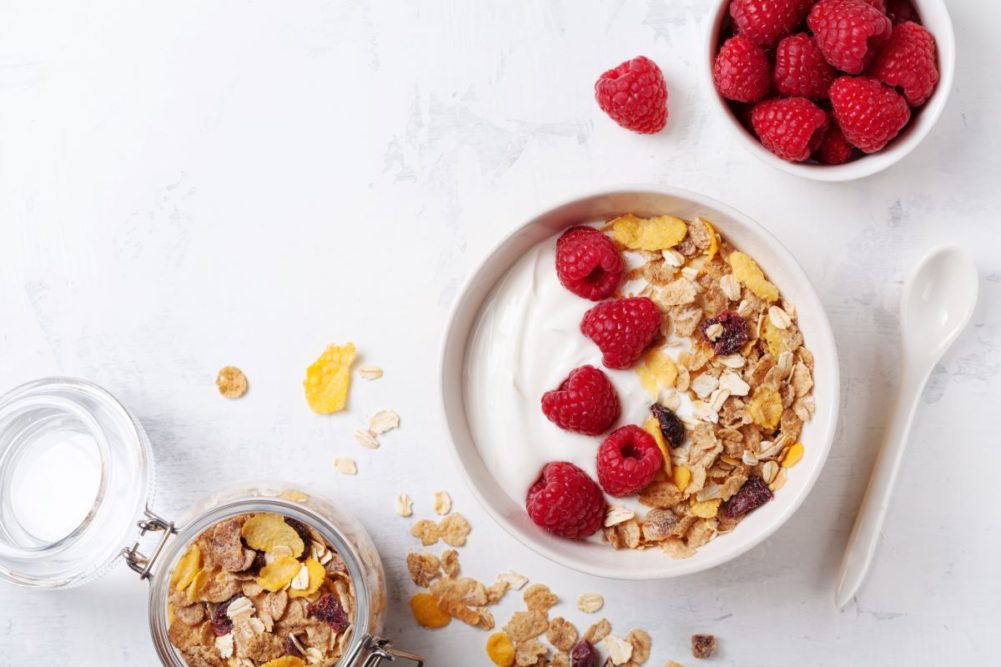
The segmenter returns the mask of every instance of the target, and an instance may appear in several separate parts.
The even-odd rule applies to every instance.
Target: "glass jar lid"
[[[0,398],[0,579],[27,586],[54,588],[77,586],[105,572],[114,562],[124,547],[135,540],[136,526],[153,492],[153,468],[151,450],[143,429],[114,397],[90,382],[73,378],[48,378],[20,386]]]

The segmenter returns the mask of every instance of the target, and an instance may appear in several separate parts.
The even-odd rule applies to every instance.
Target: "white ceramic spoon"
[[[909,436],[910,428],[923,390],[934,366],[966,326],[974,310],[978,291],[978,274],[973,260],[959,248],[948,247],[935,250],[924,259],[904,287],[901,305],[902,349],[902,366],[897,400],[892,411],[883,446],[878,456],[846,549],[835,597],[839,609],[849,602],[859,589],[871,564]]]

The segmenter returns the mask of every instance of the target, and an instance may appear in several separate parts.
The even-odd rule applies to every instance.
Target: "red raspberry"
[[[586,312],[582,321],[581,328],[583,335],[592,340],[603,353],[603,363],[606,367],[614,369],[627,369],[638,359],[660,330],[662,319],[661,312],[651,299],[644,297],[632,297],[607,301],[598,304]]]
[[[598,480],[604,491],[610,495],[620,497],[635,493],[647,486],[664,466],[663,455],[652,436],[643,429],[634,425],[626,425],[615,430],[604,440],[599,448],[597,462]]]
[[[591,227],[579,226],[568,229],[557,241],[556,262],[557,274],[561,284],[571,292],[584,298],[597,301],[610,296],[618,286],[621,281],[624,271],[623,263],[619,252],[612,241],[600,231]]]
[[[909,104],[914,107],[923,105],[929,98],[933,92],[939,79],[937,63],[935,39],[925,28],[913,22],[907,21],[896,26],[886,47],[879,54],[868,73],[889,86],[901,89]]]
[[[600,107],[617,123],[624,128],[640,133],[649,134],[658,132],[664,128],[668,117],[667,103],[668,92],[662,72],[654,62],[643,56],[639,56],[601,74],[595,85],[595,97]]]
[[[729,11],[737,27],[737,32],[745,35],[762,48],[772,48],[780,38],[792,32],[802,22],[814,0],[731,0]]]
[[[919,24],[921,23],[919,15],[910,0],[889,0],[886,11],[887,15],[895,25],[907,21],[912,21]]]
[[[543,467],[539,477],[529,489],[526,499],[526,510],[535,524],[554,534],[571,539],[578,539],[590,536],[599,530],[604,522],[605,502],[600,487],[582,470],[570,462],[550,462]]]
[[[751,114],[751,124],[765,148],[782,158],[789,161],[798,162],[806,160],[822,141],[828,124],[827,114],[810,100],[800,97],[765,100],[754,107]]]
[[[851,74],[861,73],[889,39],[892,32],[892,23],[881,11],[862,0],[822,0],[811,9],[806,23],[815,35],[817,45],[829,63],[838,69]]]
[[[832,123],[820,147],[816,152],[815,157],[820,163],[830,165],[838,165],[848,162],[853,156],[856,148],[848,142],[841,130],[836,123]]]
[[[861,0],[880,12],[885,14],[887,13],[886,2],[885,0]]]
[[[830,96],[834,118],[848,141],[866,153],[878,151],[894,138],[910,119],[910,110],[905,99],[894,90],[871,78],[843,76],[835,81],[830,90]]]
[[[775,87],[780,95],[790,97],[801,97],[823,99],[827,97],[829,86],[837,76],[836,71],[825,59],[813,39],[807,33],[799,33],[782,38],[776,49],[773,76]]]
[[[609,429],[619,417],[620,406],[616,391],[607,377],[602,371],[588,364],[572,371],[556,390],[549,391],[544,394],[541,401],[543,411],[547,418],[562,429],[590,435],[597,435]]]
[[[740,102],[751,103],[759,101],[767,94],[770,84],[768,56],[745,35],[737,35],[727,40],[721,47],[714,63],[713,74],[716,86],[722,96],[728,99]]]

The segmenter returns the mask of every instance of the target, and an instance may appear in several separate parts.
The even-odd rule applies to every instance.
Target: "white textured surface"
[[[485,634],[456,626],[434,634],[414,629],[405,608],[411,590],[400,559],[412,542],[392,508],[395,493],[409,492],[425,515],[435,488],[446,487],[476,527],[462,558],[467,572],[485,578],[512,567],[552,585],[568,602],[586,590],[602,590],[615,628],[647,627],[654,636],[654,665],[672,657],[690,665],[686,642],[691,631],[715,632],[722,642],[716,665],[889,665],[988,664],[1001,653],[1001,580],[997,472],[1001,466],[995,411],[1001,383],[1001,234],[998,230],[1001,80],[996,69],[1001,6],[986,2],[951,2],[959,47],[956,89],[939,125],[917,151],[892,170],[859,183],[811,184],[766,168],[735,147],[709,113],[697,69],[707,2],[462,2],[301,2],[42,3],[4,3],[0,15],[0,381],[4,387],[59,372],[91,378],[119,396],[147,425],[158,457],[159,511],[173,517],[222,484],[252,477],[300,478],[337,495],[363,518],[382,551],[392,583],[387,633],[440,665],[482,664]],[[801,261],[827,304],[841,348],[844,386],[841,430],[823,477],[799,513],[769,541],[726,567],[681,580],[649,584],[611,584],[562,570],[538,559],[488,523],[448,460],[435,389],[437,341],[457,285],[496,240],[527,215],[578,192],[625,182],[673,183],[717,197],[771,227]],[[902,278],[928,248],[946,240],[970,249],[982,270],[982,299],[972,326],[932,376],[870,582],[845,613],[831,607],[833,578],[880,434],[882,413],[894,386],[897,296]],[[153,665],[145,620],[146,588],[122,568],[96,584],[60,594],[0,588],[0,665]],[[650,55],[667,70],[672,114],[668,131],[651,138],[623,133],[597,111],[589,90],[598,72],[638,53]],[[355,385],[350,413],[323,419],[310,413],[299,391],[303,369],[327,342],[347,339],[358,342],[365,360],[385,367],[385,379]],[[405,424],[376,452],[357,447],[350,433],[372,411],[385,405],[400,411]],[[251,392],[237,403],[218,398],[212,382],[216,369],[238,363],[250,377]],[[335,453],[357,457],[359,476],[339,477],[328,465]],[[571,602],[555,610],[584,625]]]

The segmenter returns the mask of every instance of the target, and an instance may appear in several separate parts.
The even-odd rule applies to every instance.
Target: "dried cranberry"
[[[696,634],[691,636],[691,645],[692,655],[697,658],[704,659],[711,657],[715,651],[717,646],[717,641],[714,635],[708,635]]]
[[[711,344],[716,355],[725,355],[737,352],[748,340],[748,329],[746,321],[734,311],[723,311],[712,318],[704,319],[700,325],[703,335]],[[714,340],[710,340],[706,333],[708,328],[715,324],[719,324],[723,330]]]
[[[657,403],[650,406],[651,413],[658,419],[661,432],[666,442],[673,448],[679,447],[684,443],[686,435],[685,427],[677,416],[672,410]]]
[[[581,640],[574,647],[571,653],[570,660],[571,667],[597,667],[598,658],[598,654],[594,646],[588,640]]]
[[[291,656],[300,658],[304,657],[302,653],[296,645],[291,634],[286,637],[285,646],[285,654]]]
[[[754,510],[773,498],[772,492],[761,478],[756,476],[749,478],[737,492],[728,500],[723,509],[725,517],[736,518]]]
[[[299,536],[302,540],[306,548],[301,558],[306,558],[309,554],[309,548],[312,538],[310,531],[303,523],[293,518],[288,517],[284,517],[285,523],[291,527]]]
[[[212,615],[211,620],[213,631],[216,636],[223,636],[231,632],[233,626],[232,621],[227,614],[227,610],[231,603],[242,595],[236,595],[217,606]]]
[[[309,604],[307,608],[308,615],[328,624],[335,632],[340,632],[347,628],[349,623],[346,615],[339,601],[332,594],[328,593],[323,595],[314,602]]]

